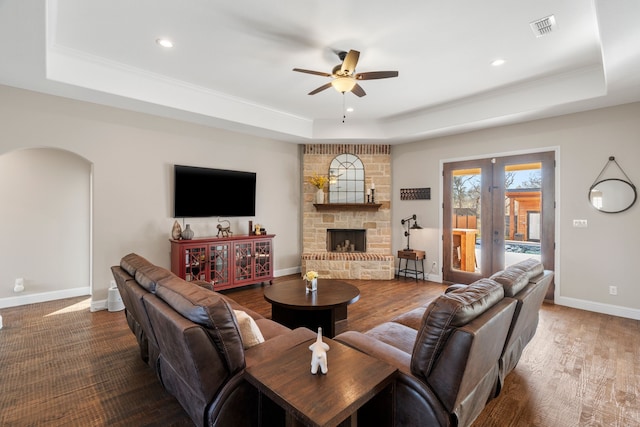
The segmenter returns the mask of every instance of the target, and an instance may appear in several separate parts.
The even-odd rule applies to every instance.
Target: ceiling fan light
[[[347,77],[336,77],[331,83],[332,85],[337,91],[342,93],[351,91],[356,84],[355,78]]]

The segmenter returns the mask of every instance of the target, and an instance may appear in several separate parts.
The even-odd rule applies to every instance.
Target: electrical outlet
[[[112,288],[116,287],[116,283],[115,280],[111,279],[113,280],[110,280],[110,288]]]
[[[23,292],[25,288],[24,282],[24,278],[16,278],[15,280],[14,289],[13,289],[15,293]]]
[[[588,226],[587,220],[585,219],[574,219],[573,222],[573,227],[576,228],[587,228]]]
[[[617,286],[609,286],[609,294],[612,295],[617,295]]]

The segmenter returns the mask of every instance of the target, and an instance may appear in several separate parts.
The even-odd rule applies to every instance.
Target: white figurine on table
[[[322,341],[322,328],[318,327],[317,341],[308,347],[312,351],[311,366],[311,373],[315,375],[318,371],[319,367],[322,374],[326,374],[328,370],[327,361],[327,356],[326,352],[330,349],[329,345]]]

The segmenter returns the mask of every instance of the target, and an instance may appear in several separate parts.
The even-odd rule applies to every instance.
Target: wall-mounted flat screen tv
[[[256,173],[188,166],[174,165],[174,217],[178,218],[191,217],[238,216],[255,216],[256,177]]]

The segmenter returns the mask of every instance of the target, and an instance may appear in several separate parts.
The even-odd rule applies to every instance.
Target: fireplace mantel
[[[378,203],[334,203],[316,204],[314,203],[316,210],[321,211],[337,210],[340,211],[377,211],[383,205]]]

